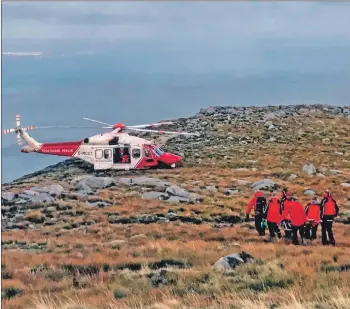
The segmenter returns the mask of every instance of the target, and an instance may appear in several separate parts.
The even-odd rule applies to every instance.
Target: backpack
[[[256,198],[255,213],[263,214],[265,209],[266,209],[267,203],[266,198],[262,196]]]

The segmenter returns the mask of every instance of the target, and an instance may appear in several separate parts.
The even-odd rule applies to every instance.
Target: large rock
[[[119,184],[131,186],[134,185],[148,187],[152,188],[159,191],[164,191],[168,187],[172,185],[172,183],[170,182],[160,180],[155,178],[147,177],[136,177],[134,178],[119,178],[117,181]]]
[[[304,191],[304,194],[307,195],[313,195],[311,196],[315,195],[315,192],[313,190],[309,189],[308,189]]]
[[[303,167],[302,171],[307,174],[309,175],[313,175],[316,174],[316,167],[312,164],[305,164]]]
[[[192,201],[188,198],[183,197],[179,196],[172,196],[166,200],[167,202],[174,203],[187,203],[187,204],[192,202],[193,204],[193,201]]]
[[[16,194],[12,192],[2,192],[2,199],[6,200],[7,201],[11,201],[15,198]]]
[[[214,268],[220,270],[232,270],[236,268],[238,266],[242,264],[253,263],[254,259],[250,254],[246,253],[244,251],[240,253],[236,253],[220,258],[213,266]]]
[[[169,194],[171,196],[175,196],[184,198],[189,200],[193,202],[198,202],[203,200],[201,196],[198,194],[189,192],[186,190],[177,186],[178,185],[173,185],[169,187],[168,187],[165,192]]]
[[[41,193],[38,193],[40,192],[29,190],[25,190],[20,193],[23,194],[27,196],[35,196]]]
[[[350,187],[350,183],[341,183],[341,186],[346,187]]]
[[[84,182],[82,182],[78,183],[75,187],[75,190],[81,192],[79,193],[84,192],[84,193],[93,192],[93,190]]]
[[[45,187],[33,187],[29,189],[32,191],[34,191],[40,193],[49,193],[49,188]]]
[[[98,201],[96,202],[88,202],[86,203],[90,206],[102,208],[107,207],[112,205],[112,204],[102,201]]]
[[[224,194],[227,195],[235,195],[240,193],[240,190],[236,189],[231,189],[227,188],[226,190],[225,188]]]
[[[107,187],[113,184],[114,183],[114,179],[109,177],[100,177],[90,176],[91,175],[88,176],[80,177],[81,181],[80,180],[79,184],[84,184],[91,188],[92,189],[102,189]]]
[[[264,118],[266,120],[271,120],[276,118],[276,115],[273,113],[269,113],[265,115]]]
[[[153,191],[149,191],[151,192],[145,192],[142,196],[143,198],[148,199],[156,199],[165,200],[169,198],[169,197],[166,193]]]
[[[39,193],[33,196],[27,195],[26,199],[33,203],[39,203],[43,202],[47,203],[54,202],[55,200],[52,196],[46,193]],[[22,198],[23,198],[23,195],[19,196]]]
[[[200,110],[200,114],[207,115],[209,116],[214,114],[216,112],[216,108],[214,107],[207,107],[209,108],[203,109]]]
[[[65,190],[61,185],[57,184],[53,184],[49,186],[49,194],[54,197],[60,197]]]
[[[279,187],[278,186],[275,182],[270,179],[265,179],[258,181],[252,184],[251,187],[253,189],[256,191],[261,190],[275,190]]]
[[[207,186],[206,189],[208,192],[213,193],[213,194],[218,192],[218,189],[213,185],[211,186]]]

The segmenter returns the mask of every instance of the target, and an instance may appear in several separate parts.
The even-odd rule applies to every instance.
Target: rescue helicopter
[[[3,130],[3,134],[15,133],[17,136],[17,142],[19,146],[23,146],[23,139],[27,145],[20,149],[22,153],[39,153],[43,154],[79,158],[94,165],[93,166],[95,171],[122,170],[148,169],[153,168],[173,168],[181,166],[182,157],[175,154],[163,151],[154,141],[150,141],[136,136],[129,135],[127,131],[142,132],[149,132],[154,133],[199,136],[195,133],[180,132],[146,129],[166,125],[174,124],[174,122],[161,122],[148,124],[128,126],[122,123],[111,124],[90,118],[82,118],[85,120],[103,125],[102,127],[90,126],[31,126],[21,127],[20,115],[16,115],[16,127]],[[107,129],[107,133],[102,133],[95,135],[76,141],[48,143],[40,143],[26,132],[37,129],[55,129],[57,128],[88,128]]]

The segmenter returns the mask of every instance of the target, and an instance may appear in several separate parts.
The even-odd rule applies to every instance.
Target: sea
[[[300,104],[313,104],[350,105],[350,66],[344,66],[344,54],[329,54],[321,52],[316,55],[308,55],[311,65],[300,55],[291,62],[290,56],[270,55],[262,69],[250,66],[246,70],[244,65],[239,66],[229,65],[230,56],[226,55],[227,65],[223,62],[220,66],[216,66],[218,56],[213,53],[201,58],[199,53],[147,52],[137,51],[127,52],[60,53],[23,55],[2,54],[2,104],[1,109],[2,129],[15,128],[15,114],[21,114],[21,126],[82,126],[91,124],[81,118],[87,117],[113,124],[119,122],[132,125],[191,116],[195,115],[201,108],[212,106],[254,106]],[[28,154],[21,153],[14,134],[2,135],[1,156],[2,163],[1,182],[5,183],[65,159],[65,158],[32,153]],[[82,139],[100,132],[97,128],[87,129],[44,129],[32,131],[31,135],[40,142],[68,141]],[[301,65],[298,59],[304,59]]]

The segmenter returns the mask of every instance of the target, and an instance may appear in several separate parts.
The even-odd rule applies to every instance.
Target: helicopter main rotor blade
[[[181,132],[167,131],[158,130],[144,129],[132,128],[128,127],[127,129],[134,131],[145,132],[151,132],[163,134],[174,134],[185,135],[189,135],[198,136],[198,134],[194,133]]]
[[[34,126],[33,129],[62,129],[79,128],[83,129],[92,128],[96,129],[107,128],[111,128],[109,127],[104,127],[88,126]]]
[[[98,123],[112,127],[114,126],[111,124],[110,124],[96,120],[89,118],[84,117],[83,119],[86,120],[93,122]]]
[[[157,123],[149,124],[137,125],[127,126],[127,128],[142,128],[151,127],[165,125],[173,124],[176,122],[161,122]]]

